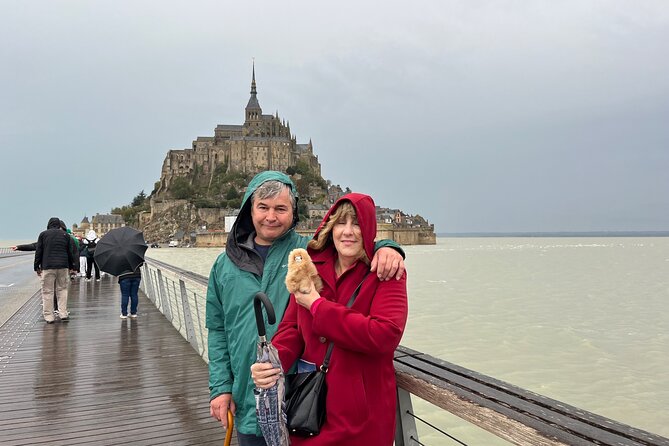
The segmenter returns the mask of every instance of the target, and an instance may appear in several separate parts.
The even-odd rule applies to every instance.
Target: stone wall
[[[198,217],[203,220],[209,225],[223,225],[225,218],[226,214],[226,210],[221,208],[198,208],[197,211]]]
[[[217,231],[215,232],[211,232],[199,234],[196,234],[196,238],[195,247],[225,247],[227,239],[228,233],[221,231]]]
[[[379,224],[378,226],[376,239],[389,239],[394,241],[401,245],[429,245],[436,244],[436,234],[431,229],[413,228],[399,228],[384,224]]]
[[[153,215],[160,214],[172,208],[180,206],[187,206],[189,203],[189,201],[184,199],[157,200],[151,199],[150,203],[151,207],[151,214]]]

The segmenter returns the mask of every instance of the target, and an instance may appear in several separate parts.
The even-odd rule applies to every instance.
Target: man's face
[[[290,198],[290,193],[288,189],[284,189],[279,195],[273,198],[259,199],[255,197],[251,211],[252,220],[256,233],[255,242],[260,245],[270,245],[291,227],[293,220],[293,210]]]

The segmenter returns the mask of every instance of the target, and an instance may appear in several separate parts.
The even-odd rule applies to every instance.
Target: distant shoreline
[[[548,238],[555,237],[669,237],[669,231],[593,231],[591,232],[478,232],[456,233],[436,233],[437,237],[527,237],[544,237]]]

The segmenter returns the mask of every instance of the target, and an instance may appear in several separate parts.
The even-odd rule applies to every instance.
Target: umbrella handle
[[[229,410],[228,409],[227,416],[227,423],[228,421],[225,439],[224,446],[230,446],[231,444],[232,437],[234,425],[234,417],[231,411]]]
[[[268,297],[262,292],[257,292],[254,298],[254,307],[255,315],[257,326],[259,336],[265,336],[266,332],[262,314],[262,306],[263,304],[267,313],[268,324],[273,325],[276,321],[275,314],[273,306]]]

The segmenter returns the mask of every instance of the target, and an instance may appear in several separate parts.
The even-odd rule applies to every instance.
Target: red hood
[[[319,233],[325,225],[333,210],[337,208],[339,203],[343,201],[349,201],[355,208],[359,225],[361,229],[364,249],[369,259],[373,259],[375,239],[377,230],[376,215],[376,208],[373,199],[368,195],[357,193],[350,193],[339,198],[326,214],[313,237],[316,238]],[[333,244],[329,241],[328,245]]]

